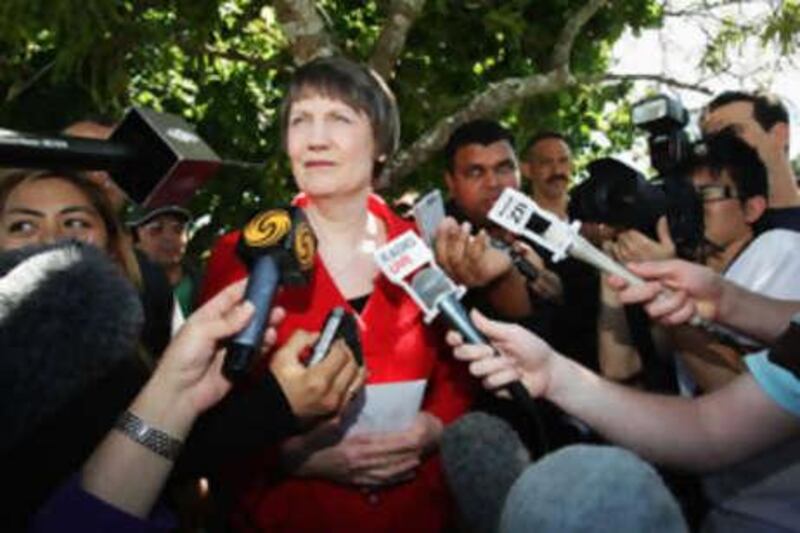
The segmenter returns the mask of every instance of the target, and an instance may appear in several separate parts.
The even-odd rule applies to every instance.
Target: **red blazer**
[[[266,453],[256,468],[252,462],[245,470],[245,479],[239,476],[243,488],[235,504],[233,523],[241,529],[277,531],[440,531],[451,523],[452,505],[444,483],[438,456],[434,455],[423,463],[412,481],[371,493],[328,481],[280,476],[274,464],[262,462]],[[428,382],[422,409],[436,415],[446,424],[469,409],[474,390],[465,367],[453,359],[443,342],[444,329],[426,326],[416,305],[403,290],[381,275],[375,281],[374,289],[358,319],[369,384],[425,378]],[[329,310],[338,304],[354,312],[337,288],[318,255],[309,285],[302,287],[283,287],[276,297],[276,303],[287,309],[287,316],[278,330],[278,346],[297,328],[315,331],[320,329]],[[211,256],[202,298],[207,299],[229,284],[246,275],[246,270],[234,254],[238,232],[221,237]],[[385,222],[389,240],[414,226],[393,213],[379,197],[372,195],[368,201],[368,209]],[[301,195],[295,202],[302,207],[308,204],[308,199]]]

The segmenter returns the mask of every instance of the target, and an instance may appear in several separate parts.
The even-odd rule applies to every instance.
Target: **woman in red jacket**
[[[468,374],[448,354],[442,340],[443,332],[426,326],[414,301],[382,275],[373,259],[373,251],[413,226],[393,213],[372,190],[372,182],[395,149],[399,139],[399,119],[393,95],[377,74],[344,58],[322,58],[300,67],[288,90],[281,113],[283,140],[300,193],[294,203],[303,209],[319,240],[312,278],[306,287],[283,287],[276,300],[288,313],[279,330],[279,346],[294,329],[319,330],[330,309],[341,305],[357,316],[369,384],[425,379],[427,383],[422,407],[410,428],[393,433],[344,436],[334,422],[285,441],[279,450],[268,451],[240,465],[232,521],[239,529],[281,531],[439,531],[451,524],[452,510],[436,452],[443,426],[467,410],[472,396]],[[204,299],[247,273],[234,254],[238,233],[223,236],[212,254],[207,271]]]

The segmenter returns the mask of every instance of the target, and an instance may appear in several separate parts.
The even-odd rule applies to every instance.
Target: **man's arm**
[[[685,324],[695,315],[726,325],[769,343],[775,340],[787,326],[792,316],[800,311],[800,301],[780,300],[759,295],[727,281],[707,267],[680,260],[669,260],[654,262],[632,263],[626,266],[635,274],[645,279],[647,283],[631,287],[622,279],[612,276],[608,281],[619,293],[620,301],[627,304],[642,303],[651,317],[667,325]]]
[[[611,441],[631,449],[651,461],[697,471],[712,470],[742,459],[800,432],[800,421],[768,398],[750,375],[743,376],[722,390],[699,399],[665,396],[642,392],[607,381],[575,362],[557,353],[538,337],[521,327],[489,320],[473,311],[474,323],[504,355],[496,358],[488,345],[467,345],[452,331],[447,339],[455,348],[456,357],[470,362],[470,372],[481,379],[485,387],[496,390],[519,378],[533,396],[543,397],[553,402],[570,414],[584,421]]]
[[[788,438],[800,431],[800,421],[767,397],[750,375],[741,376],[727,386],[711,394],[695,399],[646,393],[606,381],[566,358],[561,358],[562,362],[557,364],[552,389],[546,396],[567,412],[581,419],[612,442],[631,449],[649,461],[695,471],[710,471],[735,463]]]

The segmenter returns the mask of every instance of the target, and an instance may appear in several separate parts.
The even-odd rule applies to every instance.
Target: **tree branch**
[[[703,1],[696,5],[692,5],[679,9],[670,9],[667,3],[661,13],[666,17],[704,16],[708,15],[710,11],[730,6],[740,6],[744,4],[752,4],[763,0],[719,0],[717,1]]]
[[[373,49],[369,64],[377,73],[387,80],[393,77],[396,63],[405,46],[407,34],[424,8],[425,0],[391,0],[388,15]]]
[[[677,88],[698,92],[709,96],[715,94],[712,90],[701,84],[685,82],[679,80],[668,76],[655,74],[619,74],[609,73],[597,77],[584,80],[579,80],[583,83],[611,82],[630,81],[651,81]]]
[[[237,50],[231,48],[225,49],[220,49],[206,43],[204,50],[205,52],[215,57],[232,61],[243,62],[261,69],[265,69],[278,66],[278,62],[271,60],[258,57],[243,53]]]
[[[317,11],[312,0],[276,0],[273,4],[275,11],[276,17],[287,38],[292,55],[296,64],[300,65],[316,57],[333,55],[338,52],[338,48],[333,41],[326,29],[323,19]]]
[[[535,75],[523,78],[509,78],[497,83],[490,84],[487,90],[476,96],[464,107],[455,113],[439,121],[408,148],[396,154],[383,171],[376,186],[378,189],[388,186],[393,180],[397,180],[408,174],[421,164],[425,162],[444,146],[452,132],[464,123],[474,119],[494,116],[515,102],[540,94],[550,93],[564,88],[572,82],[570,76],[563,76],[562,72],[554,70],[546,74]]]
[[[552,69],[548,73],[533,75],[522,78],[510,78],[489,85],[487,89],[473,98],[467,105],[455,113],[438,121],[435,126],[426,132],[407,149],[400,152],[386,165],[376,184],[376,188],[381,189],[402,178],[429,159],[446,144],[447,140],[454,130],[464,123],[474,119],[495,116],[515,102],[540,94],[551,93],[565,88],[575,83],[569,67],[569,60],[575,40],[581,29],[607,0],[590,0],[566,21],[555,44],[551,58]]]
[[[9,103],[30,89],[50,71],[55,66],[55,60],[51,60],[26,80],[19,80],[11,85],[8,90],[5,99],[5,103]]]
[[[555,44],[551,58],[551,68],[554,70],[562,69],[565,73],[569,73],[569,62],[575,39],[583,27],[596,13],[601,7],[605,4],[606,0],[590,0],[578,10],[578,11],[566,21]]]

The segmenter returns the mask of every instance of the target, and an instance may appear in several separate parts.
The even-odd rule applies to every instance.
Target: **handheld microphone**
[[[452,327],[458,331],[468,344],[486,344],[491,346],[487,338],[477,330],[459,299],[456,285],[440,270],[431,267],[427,267],[414,274],[410,286],[419,299],[426,303],[427,307],[438,310]],[[512,382],[507,388],[513,399],[528,410],[534,410],[533,400],[520,382]],[[498,352],[494,349],[494,356],[500,356]]]
[[[421,198],[417,202],[412,208],[417,229],[425,242],[429,247],[433,247],[436,230],[445,217],[444,202],[441,193],[438,189],[434,189]],[[539,272],[536,266],[529,262],[520,254],[512,249],[510,245],[497,238],[490,238],[492,247],[505,253],[510,257],[513,264],[528,281],[533,282],[538,278]]]
[[[17,132],[0,136],[0,166],[23,168],[56,168],[72,170],[107,170],[132,200],[148,207],[185,203],[199,187],[213,175],[221,165],[221,159],[195,132],[193,128],[180,117],[135,107],[129,110],[108,141],[61,136],[41,136]]]
[[[491,209],[488,216],[490,220],[509,231],[541,246],[551,252],[554,261],[559,261],[568,255],[587,263],[605,272],[619,276],[632,285],[643,284],[643,280],[603,253],[578,233],[580,222],[567,223],[561,220],[552,213],[539,207],[535,202],[522,192],[506,188]]]
[[[508,244],[497,238],[491,238],[490,243],[494,248],[508,254],[513,264],[517,269],[529,282],[533,282],[539,277],[540,271],[535,265],[524,258],[524,256],[515,250]]]
[[[569,255],[590,265],[604,272],[618,276],[632,285],[642,285],[644,281],[598,249],[578,233],[580,223],[576,221],[571,224],[561,220],[553,214],[541,208],[528,196],[516,190],[506,188],[490,210],[489,219],[511,232],[538,244],[552,253],[554,261],[558,261]],[[689,322],[692,326],[701,327],[714,333],[716,329],[709,320],[695,314]]]
[[[432,253],[419,236],[409,230],[378,249],[374,254],[375,259],[384,274],[394,283],[402,286],[409,295],[425,314],[424,321],[429,324],[441,313],[449,324],[461,333],[467,342],[474,344],[490,344],[486,338],[477,330],[460,302],[460,298],[465,292],[464,288],[456,285],[433,261]],[[543,449],[548,447],[544,431],[535,402],[520,382],[508,384],[507,389],[515,402],[534,419]],[[410,285],[405,279],[411,276]],[[500,354],[495,350],[495,356]]]
[[[249,265],[250,272],[244,297],[255,306],[255,312],[249,324],[229,342],[226,356],[223,366],[223,374],[232,381],[241,379],[248,373],[255,355],[259,353],[271,306],[276,290],[281,283],[296,284],[306,284],[316,250],[316,238],[301,209],[293,207],[271,209],[258,214],[245,226],[238,244],[238,253],[245,263]]]

